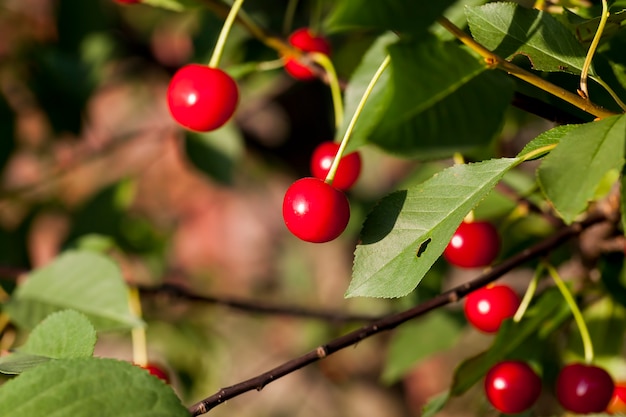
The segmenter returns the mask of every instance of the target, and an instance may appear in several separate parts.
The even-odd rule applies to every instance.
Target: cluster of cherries
[[[603,369],[593,365],[573,363],[565,366],[558,376],[556,383],[556,396],[562,406],[569,411],[581,414],[607,412],[613,413],[626,410],[626,384],[615,385],[610,375]],[[503,413],[511,414],[520,413],[530,408],[537,400],[541,392],[541,379],[527,362],[516,360],[505,360],[494,365],[486,374],[484,385],[486,396],[493,407]],[[456,231],[444,252],[445,259],[451,264],[465,268],[474,268],[488,266],[497,257],[500,246],[500,239],[496,229],[491,223],[484,221],[464,222]],[[488,285],[469,294],[464,305],[464,313],[469,323],[478,330],[487,333],[496,333],[504,320],[514,316],[520,305],[520,300],[516,292],[508,285]]]

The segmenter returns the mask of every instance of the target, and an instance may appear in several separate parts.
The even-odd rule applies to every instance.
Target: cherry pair
[[[346,229],[350,216],[350,209],[348,201],[343,191],[349,189],[358,178],[361,168],[361,159],[358,153],[354,152],[344,156],[340,159],[332,184],[324,182],[340,146],[333,142],[324,142],[317,147],[312,156],[311,163],[311,170],[313,177],[302,178],[291,185],[286,192],[283,202],[283,218],[288,229],[296,236],[305,241],[316,243],[327,242],[336,238]]]
[[[618,397],[611,401],[614,391],[614,383],[610,375],[603,369],[597,366],[578,363],[566,365],[561,371],[556,381],[556,396],[562,407],[571,412],[583,414],[604,412],[608,406],[613,406],[616,412],[623,406],[623,400]],[[492,406],[501,412],[511,414],[520,413],[530,408],[537,400],[541,392],[541,379],[526,362],[512,360],[508,360],[499,363],[492,367],[486,375],[484,385],[485,393]]]

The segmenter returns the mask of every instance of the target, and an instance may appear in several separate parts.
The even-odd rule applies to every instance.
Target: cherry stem
[[[327,175],[325,182],[332,184],[335,175],[341,159],[345,150],[350,137],[359,117],[362,112],[367,100],[371,94],[377,82],[386,68],[388,67],[391,61],[390,56],[386,56],[385,58],[370,81],[361,98],[346,130],[342,138],[339,148]]]
[[[146,331],[144,326],[137,326],[132,328],[131,333],[133,356],[133,363],[143,367],[147,365],[148,361],[147,354],[147,350]],[[142,316],[142,310],[139,291],[137,287],[129,287],[129,304],[131,312],[141,319]]]
[[[286,35],[290,32],[293,24],[295,14],[299,0],[289,0],[286,9],[283,22],[283,34]]]
[[[569,289],[562,279],[557,271],[552,265],[545,263],[544,266],[551,276],[556,284],[573,314],[575,321],[580,333],[583,345],[585,361],[589,364],[593,363],[594,353],[591,338],[587,327],[581,312]]]
[[[607,0],[602,0],[602,13],[599,24],[593,39],[589,47],[582,69],[580,79],[580,89],[582,92],[583,98],[589,99],[588,85],[587,84],[588,73],[592,63],[592,60],[607,22],[609,15]]]
[[[544,265],[540,264],[535,271],[535,273],[531,281],[528,286],[523,298],[512,320],[517,323],[522,319],[536,291],[538,285],[539,277],[543,274],[544,270]]]
[[[551,83],[538,76],[515,65],[499,56],[477,42],[470,36],[445,17],[440,17],[437,22],[464,44],[484,58],[487,65],[498,68],[505,71],[509,74],[518,78],[555,96],[598,118],[604,118],[615,115],[615,113],[566,90],[561,87]]]
[[[235,0],[231,8],[222,28],[215,46],[213,53],[209,62],[208,66],[212,68],[217,68],[219,64],[225,45],[228,35],[237,15],[238,12],[242,5],[244,0]]]
[[[332,97],[334,111],[335,123],[337,130],[343,122],[343,104],[341,94],[341,90],[337,74],[331,61],[327,55],[318,52],[314,52],[309,54],[313,61],[323,67],[327,75]]]

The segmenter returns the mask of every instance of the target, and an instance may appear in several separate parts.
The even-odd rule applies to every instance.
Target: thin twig
[[[186,300],[219,305],[228,307],[234,309],[263,314],[288,316],[323,320],[336,323],[361,322],[371,322],[381,318],[377,316],[358,314],[352,314],[337,312],[317,310],[298,306],[283,306],[273,305],[257,301],[234,298],[216,296],[195,294],[177,285],[167,284],[159,287],[140,287],[141,293],[145,295],[153,295],[164,294]]]
[[[213,395],[189,407],[190,413],[194,416],[202,415],[228,400],[250,391],[255,390],[259,391],[272,382],[299,369],[316,362],[340,350],[353,345],[373,335],[393,329],[403,323],[410,320],[423,315],[435,309],[458,301],[471,292],[496,280],[506,273],[529,260],[545,255],[552,250],[578,234],[586,228],[599,222],[606,220],[605,216],[599,213],[590,216],[584,221],[570,225],[561,229],[551,236],[488,270],[476,278],[468,282],[439,295],[411,309],[384,317],[356,330],[322,345],[300,357],[289,361],[277,367],[257,376],[237,384],[221,389]]]

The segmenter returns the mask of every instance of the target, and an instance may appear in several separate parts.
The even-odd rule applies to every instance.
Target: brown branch
[[[295,371],[320,360],[340,350],[353,345],[373,335],[393,329],[403,323],[410,320],[423,315],[435,309],[458,301],[471,292],[496,280],[516,267],[532,259],[543,256],[592,225],[607,219],[603,214],[597,213],[590,216],[585,220],[560,229],[553,235],[493,267],[474,279],[439,295],[413,308],[396,314],[392,314],[375,321],[355,331],[351,332],[313,350],[298,358],[294,359],[255,377],[231,386],[223,388],[213,395],[189,407],[190,413],[194,416],[202,415],[228,400],[250,391],[255,390],[259,391],[272,382]]]
[[[264,314],[280,315],[323,320],[336,323],[361,322],[371,322],[380,318],[370,315],[350,314],[304,308],[299,306],[278,306],[256,301],[233,298],[204,295],[195,294],[177,285],[166,284],[158,287],[140,287],[141,295],[156,295],[163,294],[191,301],[214,304],[245,311]]]

